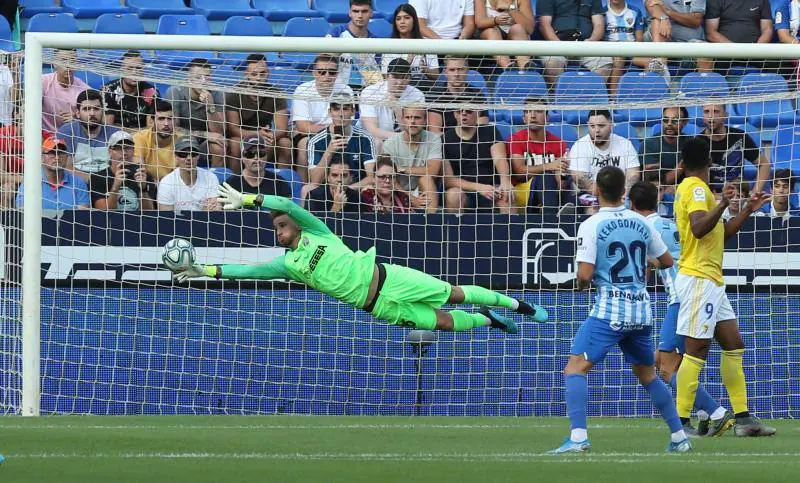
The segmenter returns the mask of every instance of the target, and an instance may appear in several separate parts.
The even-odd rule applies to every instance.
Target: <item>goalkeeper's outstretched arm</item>
[[[196,264],[182,271],[175,273],[174,278],[178,283],[192,278],[205,277],[210,277],[218,279],[235,280],[267,280],[282,279],[293,280],[285,266],[285,254],[265,264],[255,265],[234,264],[216,265],[208,265]]]
[[[242,208],[263,208],[272,211],[277,211],[285,213],[300,227],[306,231],[319,234],[328,234],[332,233],[325,223],[306,210],[302,208],[288,198],[270,195],[243,194],[234,189],[229,184],[225,183],[218,188],[219,200],[225,210],[230,210]]]

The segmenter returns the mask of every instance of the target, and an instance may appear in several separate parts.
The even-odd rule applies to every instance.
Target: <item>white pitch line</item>
[[[0,424],[0,429],[75,429],[106,430],[139,429],[151,430],[166,429],[189,430],[285,430],[289,429],[304,430],[320,430],[363,429],[368,430],[417,429],[462,430],[521,429],[538,429],[561,428],[566,427],[566,418],[564,424],[542,424],[508,425],[500,424],[496,425],[442,424],[350,424],[328,425],[297,425],[289,424],[277,425],[263,424],[241,425],[140,425],[136,424],[124,425],[40,424]],[[635,429],[660,426],[659,422],[648,423],[626,424],[607,424],[589,425],[589,429]]]

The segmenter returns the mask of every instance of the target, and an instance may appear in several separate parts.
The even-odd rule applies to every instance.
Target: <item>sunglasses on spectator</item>
[[[180,151],[175,153],[176,156],[180,158],[184,158],[197,156],[199,153],[192,151]]]
[[[261,151],[255,150],[248,150],[243,153],[243,157],[249,159],[259,158],[263,157],[263,155]]]
[[[386,174],[382,175],[376,175],[376,177],[378,180],[385,181],[390,181],[393,179],[394,175]]]
[[[672,124],[676,125],[680,124],[681,120],[680,118],[663,118],[662,121],[665,124]]]
[[[315,72],[322,76],[334,76],[338,75],[338,71],[334,69],[316,69]]]

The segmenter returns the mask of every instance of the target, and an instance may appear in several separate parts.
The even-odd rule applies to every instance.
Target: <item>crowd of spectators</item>
[[[187,82],[159,92],[155,84],[144,81],[145,57],[133,49],[119,58],[120,77],[96,91],[75,76],[76,51],[60,50],[54,62],[55,71],[43,76],[43,207],[57,209],[86,208],[126,210],[219,210],[215,189],[225,180],[240,191],[288,196],[315,212],[446,212],[482,211],[503,213],[592,208],[595,176],[604,165],[623,168],[630,184],[642,178],[660,185],[663,199],[668,200],[681,176],[679,162],[687,124],[693,122],[686,108],[665,106],[659,128],[638,147],[615,131],[612,112],[602,109],[590,111],[583,136],[571,145],[548,129],[547,97],[525,98],[522,122],[507,140],[489,120],[487,92],[468,81],[470,58],[432,55],[318,54],[310,64],[311,78],[287,96],[271,80],[272,73],[264,54],[251,54],[240,64],[241,80],[229,93],[214,89],[211,64],[204,58],[191,59],[184,67]],[[517,40],[539,38],[551,41],[676,42],[772,42],[797,43],[800,1],[794,0],[772,10],[767,0],[646,0],[643,10],[622,0],[583,0],[538,0],[535,13],[527,0],[413,0],[395,10],[392,37],[399,40],[419,38]],[[710,143],[712,156],[711,189],[720,194],[725,184],[735,184],[742,198],[751,190],[773,190],[775,198],[764,210],[765,217],[797,215],[792,194],[797,182],[789,170],[773,172],[768,158],[748,133],[727,123],[726,105],[703,105],[700,135]],[[21,208],[24,188],[20,183],[22,118],[17,100],[18,64],[0,65],[0,150],[3,154],[1,187],[18,195],[1,201]],[[492,60],[497,69],[541,69],[550,87],[572,61],[604,77],[613,96],[619,77],[632,65],[670,77],[665,58],[587,57],[580,59],[496,55]],[[331,29],[330,37],[370,38],[371,1],[350,0],[350,22]],[[709,59],[690,59],[685,62],[703,73],[722,68]],[[758,168],[754,183],[743,181],[747,161]]]

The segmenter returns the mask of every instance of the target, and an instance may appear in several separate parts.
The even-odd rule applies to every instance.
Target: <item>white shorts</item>
[[[613,57],[582,57],[580,60],[582,66],[590,71],[595,72],[599,69],[609,66],[613,63]],[[546,64],[550,62],[555,63],[560,68],[565,68],[568,61],[566,57],[558,56],[546,56],[538,58],[542,64]]]
[[[677,322],[676,334],[698,339],[713,339],[717,322],[729,320],[735,320],[736,316],[726,294],[725,286],[718,286],[712,280],[678,273],[675,282],[675,286],[680,306]]]

